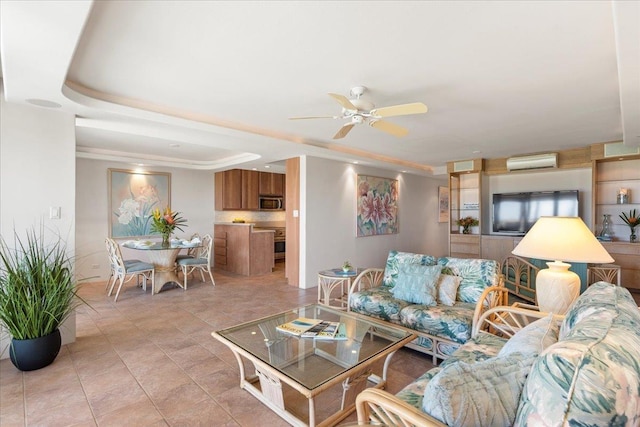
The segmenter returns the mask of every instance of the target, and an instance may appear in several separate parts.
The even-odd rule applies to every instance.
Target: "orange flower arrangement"
[[[638,241],[637,237],[635,233],[635,227],[640,224],[640,218],[636,212],[636,208],[630,211],[628,216],[623,212],[620,217],[630,228],[631,233],[630,238],[630,242],[634,243]]]
[[[634,209],[630,211],[628,217],[624,212],[620,215],[619,215],[622,220],[630,227],[632,232],[634,231],[635,227],[639,225],[640,223],[640,218],[636,212],[636,209]]]
[[[181,217],[179,212],[172,211],[168,205],[162,213],[157,207],[153,212],[153,222],[151,226],[151,231],[157,233],[162,234],[163,238],[163,244],[168,244],[169,237],[174,231],[176,229],[183,231],[181,227],[186,225],[187,220]]]

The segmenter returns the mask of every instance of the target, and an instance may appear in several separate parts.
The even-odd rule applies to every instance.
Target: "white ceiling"
[[[492,158],[581,147],[598,142],[621,141],[634,146],[640,144],[640,7],[637,1],[427,1],[118,1],[26,2],[0,1],[0,53],[6,100],[21,103],[34,99],[54,102],[77,115],[77,152],[80,157],[202,169],[281,167],[283,159],[305,154],[424,174],[443,172],[446,161],[479,157]],[[331,139],[344,122],[340,119],[288,120],[292,116],[338,115],[341,107],[326,94],[332,92],[348,96],[351,86],[367,86],[364,97],[379,107],[414,102],[428,104],[429,113],[386,119],[409,129],[409,134],[401,139],[364,125],[355,127],[344,140]]]

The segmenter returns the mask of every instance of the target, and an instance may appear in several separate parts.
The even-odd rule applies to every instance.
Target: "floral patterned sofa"
[[[348,310],[390,322],[410,329],[419,337],[407,346],[433,356],[433,361],[437,364],[437,358],[445,359],[456,349],[470,339],[472,324],[483,311],[506,301],[507,296],[497,262],[492,260],[451,258],[447,257],[438,258],[428,255],[394,251],[390,251],[384,268],[369,268],[362,272],[354,281],[349,291],[348,302]],[[431,294],[421,298],[414,298],[419,292],[426,276],[433,286]],[[402,292],[397,292],[407,281],[410,287]],[[412,279],[418,279],[418,288],[413,286]]]
[[[474,337],[439,366],[428,371],[394,396],[382,390],[367,389],[357,396],[358,420],[362,422],[371,418],[386,425],[455,426],[640,426],[640,311],[627,289],[604,282],[599,282],[590,286],[573,304],[564,318],[517,307],[497,307],[485,312],[474,326]]]

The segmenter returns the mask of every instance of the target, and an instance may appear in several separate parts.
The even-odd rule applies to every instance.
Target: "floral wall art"
[[[142,172],[114,169],[109,169],[109,216],[110,236],[114,238],[137,236],[146,236],[151,235],[152,213],[155,208],[162,210],[170,205],[171,174],[159,172]]]
[[[394,234],[398,234],[398,181],[394,179],[375,177],[364,175],[357,175],[357,237],[377,235]]]

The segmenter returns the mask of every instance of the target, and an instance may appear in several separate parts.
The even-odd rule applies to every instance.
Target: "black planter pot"
[[[30,371],[40,369],[49,365],[56,359],[61,347],[61,337],[60,332],[57,328],[53,333],[42,337],[22,340],[12,339],[10,349],[10,358],[15,367],[22,371]]]

